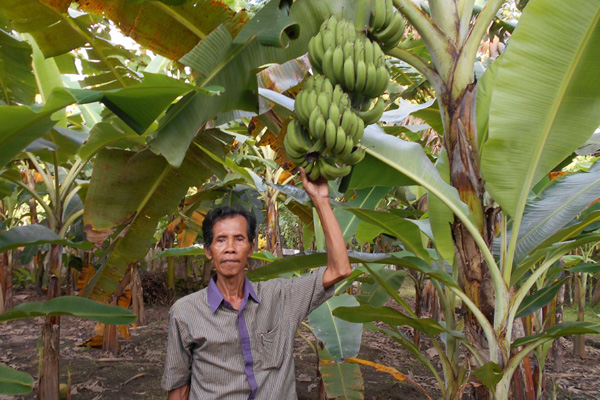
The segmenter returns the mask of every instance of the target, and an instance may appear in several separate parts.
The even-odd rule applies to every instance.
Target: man
[[[350,275],[351,270],[342,233],[329,203],[328,183],[323,178],[311,182],[301,168],[302,183],[318,213],[325,234],[327,250],[327,266],[305,276],[291,279],[275,279],[265,282],[251,283],[244,274],[248,259],[254,252],[255,220],[246,210],[227,207],[215,209],[206,217],[203,226],[206,256],[212,261],[216,271],[207,288],[182,298],[173,305],[169,315],[169,335],[165,368],[161,386],[169,392],[168,400],[224,399],[231,400],[279,400],[296,399],[293,347],[296,328],[305,316],[333,295],[334,284]]]

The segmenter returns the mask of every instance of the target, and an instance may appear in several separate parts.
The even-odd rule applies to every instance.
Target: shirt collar
[[[217,309],[225,300],[222,294],[216,284],[217,276],[215,273],[211,278],[208,285],[207,290],[207,297],[210,309],[213,314],[215,313]],[[245,276],[244,287],[244,297],[240,311],[244,308],[247,303],[249,297],[253,299],[256,303],[261,304],[247,276]]]

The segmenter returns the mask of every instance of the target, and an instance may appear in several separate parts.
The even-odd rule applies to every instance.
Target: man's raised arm
[[[327,268],[323,276],[323,286],[326,289],[350,275],[352,270],[348,257],[346,246],[341,229],[331,207],[329,200],[329,190],[328,183],[324,178],[320,178],[316,181],[309,180],[303,168],[300,168],[303,186],[313,203],[321,222],[325,236],[327,252]]]

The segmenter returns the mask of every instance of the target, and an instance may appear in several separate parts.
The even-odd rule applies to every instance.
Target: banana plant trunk
[[[43,400],[59,400],[59,369],[60,323],[60,317],[56,316],[54,317],[46,317],[42,330],[42,340],[43,342],[41,368],[39,382],[38,399]],[[60,279],[62,256],[62,245],[52,244],[50,250],[50,266],[49,270],[47,300],[50,300],[60,295]]]
[[[0,313],[12,308],[13,304],[12,287],[12,267],[11,258],[9,254],[10,250],[1,254],[0,259]]]
[[[283,255],[280,230],[279,225],[279,217],[277,197],[279,192],[271,187],[267,188],[267,220],[265,232],[266,240],[266,250],[278,257],[282,257]]]

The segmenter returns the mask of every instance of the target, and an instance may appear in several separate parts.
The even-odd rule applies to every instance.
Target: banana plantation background
[[[143,280],[148,268],[162,270],[166,277],[164,298],[176,298],[176,256],[189,262],[179,268],[197,290],[210,275],[210,265],[203,258],[200,229],[204,214],[218,204],[243,204],[261,221],[260,244],[248,274],[253,281],[303,273],[326,263],[323,232],[282,145],[294,108],[294,98],[312,72],[306,53],[322,22],[331,15],[352,20],[360,33],[367,33],[375,1],[272,0],[263,2],[170,0],[1,0],[0,11],[0,322],[9,329],[13,320],[42,316],[39,375],[34,377],[0,364],[0,393],[18,395],[36,390],[39,399],[59,399],[60,317],[67,314],[100,322],[98,340],[105,350],[118,356],[118,333],[127,338],[129,323],[144,324]],[[332,204],[346,240],[355,272],[337,287],[336,296],[310,316],[306,326],[323,345],[314,347],[320,361],[321,397],[363,399],[364,387],[359,366],[374,361],[357,358],[363,329],[380,332],[410,352],[433,376],[441,399],[538,399],[548,395],[544,377],[546,360],[557,356],[557,338],[573,335],[576,354],[585,354],[584,334],[600,334],[599,324],[584,320],[585,303],[600,301],[598,246],[600,239],[600,165],[596,164],[600,132],[600,2],[596,0],[428,0],[392,0],[406,23],[399,45],[386,50],[386,64],[391,78],[384,96],[385,110],[379,122],[368,126],[359,146],[367,155],[346,177],[330,182]],[[47,302],[14,304],[15,285],[29,284],[47,296]],[[564,297],[579,307],[578,322],[561,322]],[[440,362],[435,364],[422,352],[424,340],[434,348]],[[415,285],[415,298],[408,300],[398,292],[403,284]],[[284,249],[301,251],[284,257]]]

